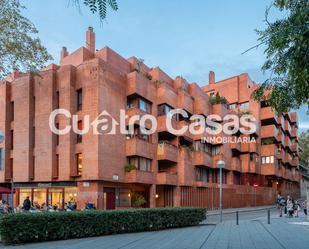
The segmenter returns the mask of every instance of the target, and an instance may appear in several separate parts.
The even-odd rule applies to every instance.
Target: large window
[[[82,143],[82,135],[80,134],[76,134],[77,138],[76,142],[78,143]],[[78,123],[78,128],[80,131],[83,130],[83,125],[82,120],[79,120]]]
[[[175,109],[170,106],[166,104],[162,104],[158,106],[158,116],[165,116],[169,114],[169,112],[173,110],[173,109]],[[177,116],[175,115],[174,114],[172,118],[176,120],[177,120]]]
[[[237,104],[233,103],[235,104],[229,104],[228,109],[233,110],[235,110],[237,108]]]
[[[214,145],[216,146],[212,146],[212,153],[211,151],[212,155],[217,155],[221,153],[221,145]]]
[[[83,89],[79,89],[75,92],[77,92],[77,111],[83,110],[82,109],[83,95],[82,90]]]
[[[137,169],[143,171],[151,171],[151,160],[146,158],[140,157],[129,157],[128,159],[128,163],[136,166]]]
[[[274,163],[274,156],[266,156],[262,157],[262,164],[269,164]]]

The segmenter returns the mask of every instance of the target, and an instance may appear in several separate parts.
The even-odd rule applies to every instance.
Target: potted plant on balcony
[[[124,167],[125,172],[129,172],[128,173],[132,171],[132,170],[136,170],[136,166],[132,164],[126,164]]]
[[[224,96],[220,96],[220,95],[217,91],[216,95],[211,95],[209,99],[211,105],[220,104],[227,104],[228,102]]]

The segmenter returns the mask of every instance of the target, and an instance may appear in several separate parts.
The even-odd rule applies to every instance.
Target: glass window
[[[130,207],[130,191],[129,189],[125,189],[119,188],[121,189],[116,189],[117,206],[120,207]]]
[[[212,149],[212,155],[217,155],[221,153],[221,145],[215,145],[217,146],[213,146]]]
[[[37,205],[42,206],[43,203],[46,203],[46,190],[47,192],[46,188],[36,188],[38,189],[33,189],[33,203],[34,205],[39,204]]]
[[[63,189],[61,188],[53,188],[49,189],[48,203],[53,206],[57,206],[58,208],[62,208],[63,202]]]
[[[21,188],[19,191],[19,204],[22,205],[23,205],[23,203],[27,196],[28,197],[29,197],[31,201],[31,188],[27,189],[29,188]]]
[[[66,187],[64,191],[64,202],[68,204],[66,205],[75,206],[76,208],[77,198],[76,200],[77,196],[77,187]]]
[[[243,102],[245,103],[241,103],[240,106],[240,110],[248,110],[249,108],[249,102]]]
[[[232,110],[236,109],[237,105],[235,104],[231,104],[227,107],[231,110]]]
[[[78,111],[82,110],[82,100],[83,98],[82,89],[78,89],[80,90],[77,90],[77,109]]]
[[[147,103],[142,99],[140,99],[139,102],[139,107],[142,111],[147,112]]]
[[[83,130],[83,125],[82,120],[79,120],[78,123],[78,128],[80,131]],[[80,134],[76,134],[77,136],[77,143],[82,143],[82,135]]]
[[[145,158],[140,157],[142,158],[140,158],[140,163],[139,170],[144,171],[150,171],[150,160]]]
[[[83,167],[82,160],[83,158],[82,153],[79,153],[76,155],[77,159],[77,170],[78,176],[81,176],[82,175],[82,171]]]

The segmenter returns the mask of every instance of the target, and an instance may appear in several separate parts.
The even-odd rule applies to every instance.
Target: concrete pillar
[[[174,186],[173,201],[173,207],[180,207],[181,205],[181,188],[180,186],[176,186],[175,188]]]
[[[156,185],[154,184],[150,186],[149,189],[149,207],[151,208],[155,208],[156,206]]]
[[[93,28],[91,27],[89,27],[86,33],[86,45],[87,49],[91,51],[93,54],[95,51],[95,33],[93,32]]]

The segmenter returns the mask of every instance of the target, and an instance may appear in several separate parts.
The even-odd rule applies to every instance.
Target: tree
[[[301,133],[299,137],[298,137],[300,149],[300,159],[301,161],[309,163],[309,129],[306,131]]]
[[[265,17],[265,21],[267,25],[266,29],[261,31],[257,31],[259,44],[254,47],[258,47],[263,44],[267,46],[264,52],[266,55],[266,60],[262,68],[265,71],[270,71],[271,75],[252,95],[257,100],[267,100],[268,104],[274,108],[278,113],[287,112],[291,109],[298,109],[302,104],[307,104],[309,109],[309,0],[274,0],[273,4],[266,10]],[[273,6],[286,14],[284,18],[271,22],[268,20],[269,12]]]
[[[20,4],[19,0],[0,0],[0,79],[14,70],[19,70],[27,72],[35,72],[44,66],[45,62],[52,59],[51,55],[47,52],[46,48],[43,47],[39,38],[35,36],[38,32],[34,25],[26,18],[21,15],[21,11],[24,7]]]
[[[98,13],[101,21],[102,21],[106,18],[107,14],[107,9],[109,6],[112,10],[117,11],[118,9],[118,5],[116,0],[83,0],[84,5],[88,7],[92,13]],[[80,0],[74,0],[74,2],[78,7],[80,4]]]

